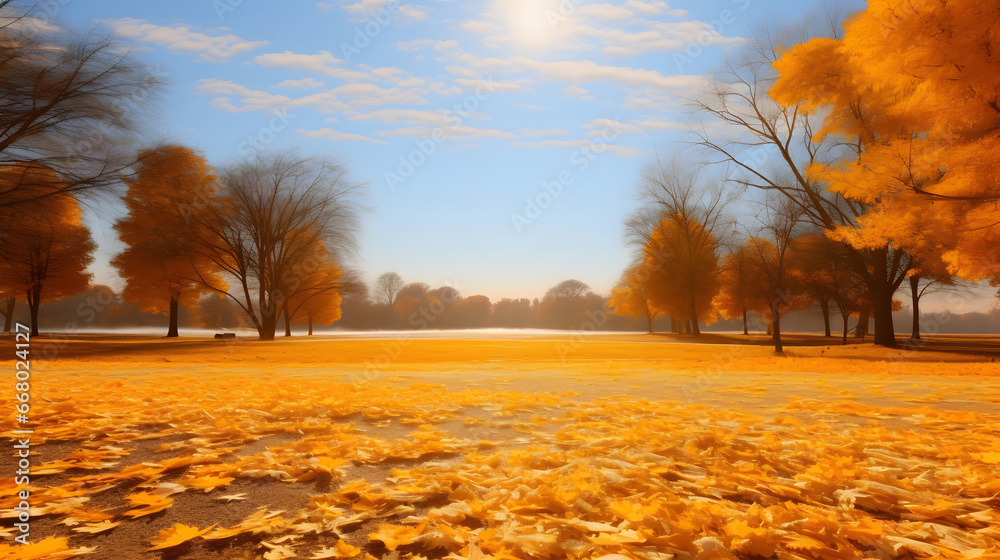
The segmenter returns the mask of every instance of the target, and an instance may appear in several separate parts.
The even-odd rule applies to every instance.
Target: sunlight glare
[[[559,0],[497,0],[495,4],[498,11],[506,22],[510,37],[515,45],[527,47],[538,48],[550,46],[560,33],[560,27],[566,24],[566,15],[561,10]]]

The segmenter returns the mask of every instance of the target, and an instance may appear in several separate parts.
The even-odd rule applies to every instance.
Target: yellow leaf
[[[215,526],[215,524],[205,529],[200,529],[176,523],[173,527],[160,531],[158,537],[151,542],[154,546],[148,550],[156,550],[174,547],[201,536],[212,530]]]
[[[382,542],[387,550],[393,551],[400,546],[411,544],[415,538],[419,536],[421,532],[420,528],[388,524],[382,524],[377,531],[368,535],[371,540],[377,540]]]
[[[64,560],[78,555],[92,553],[97,547],[86,548],[68,549],[68,537],[49,537],[43,540],[26,545],[0,545],[0,559],[35,560]]]
[[[120,522],[112,522],[107,520],[95,523],[87,523],[79,527],[75,527],[73,530],[78,532],[95,534],[110,530],[120,525]]]

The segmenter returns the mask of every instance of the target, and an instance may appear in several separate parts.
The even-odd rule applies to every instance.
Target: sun
[[[558,0],[497,0],[494,4],[496,11],[505,23],[512,43],[518,46],[533,48],[541,48],[551,46],[566,30],[561,28],[566,24],[568,18]]]

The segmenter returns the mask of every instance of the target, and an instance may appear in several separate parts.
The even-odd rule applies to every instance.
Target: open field
[[[33,338],[32,355],[48,353],[50,359],[32,361],[31,548],[0,547],[0,558],[26,558],[157,559],[417,557],[434,558],[592,558],[654,560],[674,558],[1000,558],[1000,372],[996,338],[956,337],[934,339],[916,351],[877,349],[869,345],[823,346],[814,336],[790,336],[787,357],[774,357],[764,338],[708,334],[701,344],[671,337],[630,334],[555,335],[492,335],[488,338],[398,335],[301,337],[271,343],[99,336]],[[13,480],[5,474],[2,513],[7,531],[16,515]],[[0,461],[3,472],[17,469],[8,451]],[[3,395],[5,409],[14,411],[10,390]]]

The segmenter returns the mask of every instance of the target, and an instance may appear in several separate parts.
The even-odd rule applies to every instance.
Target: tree
[[[168,145],[142,151],[139,156],[136,172],[127,182],[128,189],[124,198],[127,215],[116,222],[114,226],[126,248],[111,261],[127,283],[122,296],[147,312],[169,315],[167,337],[178,337],[178,311],[180,305],[191,306],[210,288],[197,279],[224,291],[225,285],[215,273],[219,268],[205,253],[197,251],[198,240],[210,234],[201,223],[192,219],[191,210],[207,203],[216,195],[216,178],[203,156],[184,146]]]
[[[675,158],[667,162],[657,161],[643,170],[639,188],[639,197],[646,205],[626,221],[627,240],[639,249],[638,256],[646,271],[646,291],[652,304],[671,315],[689,321],[691,333],[700,335],[699,320],[710,319],[711,302],[718,289],[718,235],[725,223],[725,208],[735,197],[734,193],[725,193],[722,187],[724,180],[710,185],[701,179],[701,170]]]
[[[547,290],[538,307],[538,321],[540,326],[557,329],[578,329],[596,313],[604,307],[604,299],[594,293],[588,285],[579,280],[571,279],[563,281]]]
[[[780,193],[799,206],[806,221],[843,240],[862,224],[866,215],[876,207],[875,200],[852,198],[830,184],[824,176],[813,171],[857,158],[858,144],[837,140],[821,132],[822,115],[815,111],[816,106],[805,100],[810,90],[804,87],[794,95],[785,95],[776,83],[778,76],[775,65],[784,46],[819,36],[840,37],[838,11],[828,11],[822,28],[813,25],[791,26],[757,33],[740,58],[730,62],[714,76],[706,93],[695,103],[697,111],[714,122],[722,122],[730,130],[718,136],[707,126],[699,134],[699,144],[719,161],[736,167],[742,174],[737,181],[740,185]],[[894,237],[879,243],[874,237],[863,243],[849,244],[848,258],[851,265],[864,282],[874,306],[876,345],[896,346],[892,316],[893,295],[905,278],[911,266],[911,257]],[[824,74],[816,72],[817,81]]]
[[[13,225],[0,246],[0,282],[10,292],[22,294],[31,311],[31,335],[39,335],[39,312],[42,302],[58,300],[79,293],[87,288],[92,275],[85,270],[92,261],[96,246],[86,225],[78,203],[70,196],[56,197],[37,197],[17,207],[16,211],[12,208],[0,208],[0,222]],[[55,181],[54,173],[50,180]]]
[[[742,318],[743,334],[748,336],[748,313],[769,313],[769,303],[760,297],[762,281],[758,274],[759,268],[753,265],[758,248],[748,239],[738,246],[735,251],[724,254],[719,276],[720,290],[713,302],[713,307],[724,317],[728,319]]]
[[[297,320],[302,321],[303,314],[308,327],[308,334],[312,336],[314,323],[331,324],[341,318],[340,308],[343,271],[336,265],[336,259],[321,241],[316,241],[311,252],[293,266],[289,275],[285,278],[282,288],[285,298],[283,312],[286,331],[284,336],[291,336],[291,324]]]
[[[479,295],[459,299],[449,310],[449,327],[463,329],[472,329],[488,327],[491,323],[493,307],[488,297]]]
[[[609,304],[615,315],[626,317],[642,317],[646,319],[648,332],[653,333],[652,321],[661,313],[660,309],[653,306],[646,292],[646,270],[641,263],[629,268],[624,272],[618,282],[612,289]]]
[[[793,303],[791,292],[791,261],[789,254],[792,250],[793,241],[801,219],[800,206],[787,199],[772,196],[772,200],[764,203],[764,213],[760,220],[762,225],[760,233],[748,239],[754,250],[751,254],[750,264],[759,271],[761,298],[766,301],[770,312],[774,350],[776,354],[783,354],[780,319]]]
[[[295,266],[302,263],[320,241],[332,251],[353,250],[359,187],[346,179],[344,166],[328,159],[299,156],[294,150],[281,153],[253,153],[247,160],[230,166],[220,175],[221,195],[198,211],[196,219],[205,233],[199,240],[198,251],[236,283],[234,288],[220,288],[201,274],[196,278],[208,288],[227,295],[239,304],[257,330],[260,340],[274,340],[278,312],[282,310],[288,296],[285,292],[287,281]]]
[[[696,336],[700,335],[699,322],[712,322],[713,301],[719,290],[717,243],[700,222],[681,216],[665,216],[653,233],[644,248],[645,290],[652,306],[663,310],[671,316],[689,322],[690,332]]]
[[[504,298],[493,304],[492,322],[495,327],[506,328],[528,328],[536,325],[536,316],[533,310],[531,299],[523,298],[518,299]]]
[[[387,272],[382,274],[376,279],[373,296],[375,301],[391,307],[395,305],[398,294],[405,284],[402,278],[398,273],[392,272]]]
[[[929,216],[938,220],[921,224],[925,230],[944,224],[937,237],[945,246],[944,257],[953,272],[974,281],[1000,273],[1000,228],[996,203],[1000,196],[993,159],[1000,145],[1000,108],[995,97],[1000,81],[996,68],[996,25],[1000,7],[990,2],[929,0],[918,2],[891,0],[871,4],[845,24],[843,36],[834,41],[810,41],[795,47],[778,61],[783,77],[775,86],[783,97],[807,99],[810,107],[822,107],[828,114],[823,133],[856,137],[864,149],[857,159],[839,168],[823,169],[847,191],[877,199],[890,223],[916,212],[924,212],[937,200]],[[863,104],[855,102],[863,94]]]
[[[0,208],[20,205],[42,198],[114,187],[129,172],[135,143],[142,134],[146,120],[153,113],[163,82],[155,68],[139,64],[131,53],[111,38],[95,32],[80,35],[48,22],[44,25],[21,25],[27,18],[22,10],[12,16],[5,12],[0,32],[0,122],[0,177]],[[58,180],[56,188],[45,190],[32,189],[33,175],[39,168],[53,173]]]
[[[4,317],[4,332],[11,332],[13,324],[13,318],[15,309],[16,301],[15,295],[11,292],[9,293],[0,293],[0,312]]]

